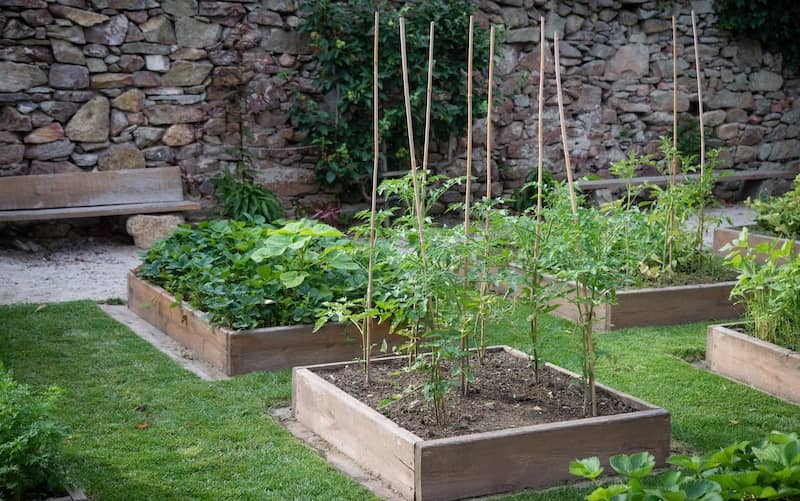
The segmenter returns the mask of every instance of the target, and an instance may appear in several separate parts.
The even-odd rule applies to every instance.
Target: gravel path
[[[102,300],[126,297],[126,272],[140,264],[139,250],[132,245],[104,239],[87,239],[54,247],[46,248],[47,243],[37,242],[39,248],[32,252],[0,247],[0,304],[23,303],[56,302],[83,299]]]

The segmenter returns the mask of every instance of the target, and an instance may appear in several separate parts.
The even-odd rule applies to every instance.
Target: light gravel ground
[[[105,239],[85,239],[80,241],[59,246],[44,241],[38,242],[38,249],[32,252],[0,247],[0,304],[54,302],[84,299],[101,300],[126,297],[126,272],[140,264],[139,250],[132,245]]]

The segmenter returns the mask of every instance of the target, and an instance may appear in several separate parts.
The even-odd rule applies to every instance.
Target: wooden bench
[[[184,200],[180,167],[160,167],[143,169],[0,177],[0,222],[43,220],[187,211],[200,209],[200,203]]]
[[[577,182],[578,188],[583,191],[593,191],[605,189],[614,191],[624,189],[627,185],[638,186],[646,184],[660,186],[666,186],[670,181],[670,176],[642,176],[642,177],[589,180],[582,180]],[[715,182],[745,182],[769,179],[793,179],[800,173],[799,169],[786,169],[782,170],[768,170],[734,171],[727,170],[715,172]],[[682,174],[677,177],[677,182],[695,181],[700,178],[700,174]]]

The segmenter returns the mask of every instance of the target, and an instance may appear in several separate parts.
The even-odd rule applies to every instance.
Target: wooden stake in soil
[[[464,214],[464,228],[465,236],[469,239],[470,228],[472,157],[472,131],[473,81],[473,48],[474,16],[470,16],[469,20],[467,74],[467,147],[466,184]],[[466,364],[470,362],[465,356],[461,362],[460,388],[463,395],[468,395],[468,383],[466,375]],[[469,328],[465,328],[461,335],[460,344],[461,351],[466,352],[469,345]],[[469,286],[469,262],[467,256],[463,260],[464,288],[466,291]]]
[[[402,16],[399,20],[403,86],[409,148],[410,162],[414,195],[415,212],[418,229],[418,235],[420,246],[420,255],[424,264],[425,260],[425,248],[423,230],[423,221],[424,217],[422,210],[419,181],[417,175],[417,168],[415,152],[412,114],[411,110],[408,71],[405,26],[405,22]]]
[[[560,74],[560,64],[558,42],[558,33],[557,30],[554,34],[554,56],[557,91],[557,97],[561,130],[562,144],[565,160],[565,166],[568,182],[573,219],[577,232],[581,231],[578,217],[577,206],[572,169],[568,149],[565,118],[563,106],[563,97]],[[597,416],[597,402],[595,382],[595,368],[593,348],[592,318],[592,310],[590,304],[585,312],[579,305],[585,330],[587,355],[589,366],[589,386],[592,416]],[[579,279],[576,284],[576,295],[580,296],[589,297],[589,293],[582,280]],[[575,236],[580,238],[579,234]]]
[[[546,43],[545,30],[546,30],[544,17],[540,17],[540,75],[538,95],[538,112],[537,143],[538,153],[537,176],[537,189],[536,222],[534,241],[534,278],[538,281],[538,265],[540,253],[541,226],[543,221],[542,209],[543,195],[543,114],[545,53]],[[534,307],[531,316],[530,325],[532,336],[537,336],[532,339],[538,339],[538,316],[539,311],[538,307]],[[535,379],[538,384],[540,375],[538,349],[538,342],[533,342],[533,360]],[[531,288],[530,302],[533,306],[535,291]]]
[[[495,47],[495,27],[491,25],[490,32],[490,46],[487,100],[486,139],[486,202],[490,203],[492,196],[492,178],[491,174],[492,146],[492,122],[493,100],[494,53]],[[480,315],[480,331],[479,358],[482,362],[485,354],[486,342],[486,320],[485,316],[482,312]],[[488,241],[484,244],[488,246],[489,214],[489,206],[487,206],[487,212],[484,219],[484,238]],[[481,282],[480,289],[481,303],[488,291],[488,285],[485,280]]]
[[[425,186],[428,167],[430,135],[431,110],[432,104],[432,79],[434,60],[434,22],[431,22],[429,32],[428,72],[427,79],[426,104],[425,127],[424,136],[423,159],[422,185]],[[426,194],[423,191],[420,195],[421,203],[424,207]]]
[[[473,50],[474,16],[470,16],[469,21],[468,48],[467,75],[467,113],[466,178],[465,207],[464,229],[467,236],[469,235],[470,218],[471,196],[472,158],[473,126],[472,120],[473,106]]]
[[[699,47],[696,20],[694,9],[691,13],[693,36],[695,59],[698,102],[700,142],[700,173],[701,181],[704,177],[705,170],[705,145],[704,128],[703,105],[702,82],[702,69],[700,65],[699,52]],[[699,264],[702,265],[702,253],[704,226],[704,216],[705,200],[703,200],[699,209],[698,222],[698,250],[697,248]]]
[[[374,17],[373,66],[373,170],[371,200],[370,229],[368,276],[368,283],[365,307],[368,312],[372,307],[374,263],[376,204],[377,194],[380,138],[379,129],[379,121],[378,66],[379,44],[379,14],[376,10]],[[365,382],[369,385],[369,378],[371,343],[372,317],[368,315],[366,319],[364,346]]]
[[[670,188],[674,188],[676,183],[676,179],[678,172],[677,130],[677,95],[678,91],[677,68],[677,41],[676,20],[675,16],[672,16],[672,33],[673,37],[672,44],[673,82],[673,154],[670,179]],[[675,211],[674,202],[670,196],[669,207],[668,236],[666,240],[667,254],[667,268],[671,270],[673,258],[673,244],[675,229]]]

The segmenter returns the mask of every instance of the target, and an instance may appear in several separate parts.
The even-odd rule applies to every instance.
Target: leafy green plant
[[[625,482],[598,487],[584,498],[588,501],[713,501],[769,499],[778,500],[796,499],[800,494],[800,442],[796,433],[773,432],[765,439],[754,442],[743,441],[733,444],[707,456],[673,455],[666,461],[677,468],[651,477],[655,464],[655,459],[648,451],[630,455],[617,455],[610,458],[610,466]],[[570,473],[596,483],[604,470],[597,457],[570,462]]]
[[[721,249],[727,252],[726,263],[735,269],[739,274],[736,284],[731,292],[731,297],[745,305],[747,319],[752,322],[752,334],[758,338],[794,350],[800,350],[800,256],[793,255],[794,246],[792,241],[787,241],[782,244],[764,242],[752,248],[749,244],[749,230],[745,227],[736,239]],[[757,259],[758,255],[767,256],[764,264],[759,264]]]
[[[747,204],[756,211],[756,223],[759,228],[783,237],[794,239],[800,239],[800,175],[794,179],[794,189],[780,197],[773,197],[766,200],[748,200]]]
[[[62,394],[61,390],[54,386],[37,393],[27,386],[16,382],[9,371],[0,364],[0,498],[20,499],[41,489],[49,489],[60,490],[59,482],[63,479],[63,470],[61,462],[61,452],[66,434],[62,427],[51,417],[52,408]]]
[[[525,183],[522,187],[515,189],[512,195],[513,207],[518,212],[524,212],[536,206],[538,178],[538,170],[531,170],[526,176]],[[543,171],[543,183],[542,191],[545,198],[549,197],[557,181],[550,170],[546,168]]]
[[[770,51],[782,53],[787,67],[796,68],[800,66],[800,45],[797,41],[800,37],[800,28],[796,22],[800,14],[800,4],[792,0],[715,0],[714,9],[718,17],[718,26],[735,34],[761,42]]]
[[[329,109],[307,95],[297,94],[293,111],[299,129],[308,135],[308,141],[318,147],[317,177],[326,184],[340,183],[348,188],[358,188],[371,173],[372,145],[363,139],[372,134],[372,74],[371,70],[373,14],[377,10],[380,14],[380,85],[381,135],[384,139],[383,157],[390,170],[397,165],[408,165],[409,153],[405,139],[405,118],[402,98],[398,21],[401,16],[406,19],[409,68],[426,68],[429,22],[434,21],[436,25],[431,133],[434,141],[448,140],[451,135],[463,135],[466,119],[466,93],[458,91],[465,86],[464,71],[469,15],[475,11],[475,5],[469,0],[435,0],[397,6],[386,1],[360,0],[345,2],[329,0],[313,0],[303,3],[303,22],[298,30],[308,35],[320,68],[319,93],[335,97],[335,109]],[[411,88],[416,89],[411,96],[412,117],[425,117],[425,72],[413,71],[410,76]],[[476,26],[475,37],[475,72],[482,73],[488,62],[488,33]],[[475,102],[481,102],[483,97],[477,86],[475,94]],[[415,131],[423,131],[421,122],[415,124]]]
[[[263,225],[223,220],[200,223],[196,228],[182,226],[167,239],[156,244],[145,253],[139,275],[206,313],[211,323],[241,329],[297,324],[314,324],[325,303],[340,298],[363,298],[366,288],[366,245],[349,239],[337,229],[313,220],[291,221],[282,226]]]
[[[222,216],[243,221],[254,221],[270,223],[284,217],[284,211],[280,202],[273,193],[256,184],[242,162],[238,162],[234,173],[226,168],[221,176],[211,180],[214,187],[214,194],[221,204],[220,212]]]

